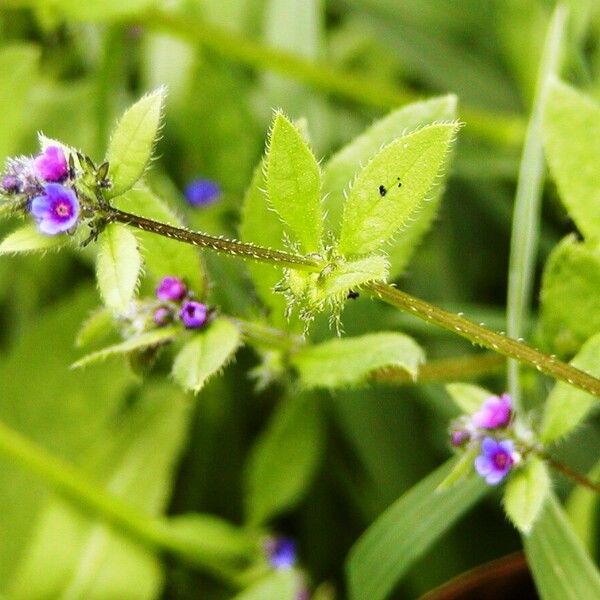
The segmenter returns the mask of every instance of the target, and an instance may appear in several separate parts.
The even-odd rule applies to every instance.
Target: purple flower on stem
[[[59,146],[48,146],[43,153],[37,156],[34,160],[34,166],[37,176],[41,179],[48,182],[58,182],[63,180],[67,177],[69,170],[67,160],[63,151]]]
[[[469,441],[471,436],[469,432],[465,430],[461,430],[457,429],[450,432],[450,439],[452,446],[457,447],[461,447]]]
[[[16,176],[12,175],[7,175],[3,177],[1,185],[2,189],[6,192],[12,193],[19,192],[21,185],[19,180]]]
[[[32,199],[31,204],[30,211],[36,220],[39,231],[44,234],[49,235],[55,235],[70,230],[77,222],[80,210],[79,202],[74,191],[59,184],[52,183],[45,186],[43,195],[38,196]]]
[[[183,281],[177,277],[167,276],[162,279],[156,290],[156,295],[159,300],[164,301],[176,301],[180,300],[185,296],[187,289]]]
[[[208,316],[208,310],[205,304],[193,300],[189,300],[184,302],[181,308],[179,315],[184,325],[188,329],[195,329],[203,327],[206,324]]]
[[[481,475],[489,485],[496,485],[502,481],[515,463],[517,457],[512,440],[506,440],[498,441],[491,437],[487,437],[483,439],[481,446],[481,454],[475,459],[474,466],[479,475]]]
[[[285,537],[272,537],[267,540],[265,546],[269,562],[274,569],[288,569],[293,567],[296,562],[296,547],[295,543],[292,539]]]
[[[489,398],[484,402],[479,411],[472,415],[472,422],[477,427],[485,429],[495,429],[505,427],[510,421],[512,413],[512,403],[510,395],[505,393],[500,396],[493,396]]]
[[[221,193],[220,186],[214,181],[206,179],[197,179],[188,184],[185,190],[185,196],[189,204],[193,206],[205,206],[213,203],[220,197]]]
[[[154,323],[158,326],[163,326],[167,324],[172,318],[172,312],[166,307],[159,307],[154,311],[153,318]]]

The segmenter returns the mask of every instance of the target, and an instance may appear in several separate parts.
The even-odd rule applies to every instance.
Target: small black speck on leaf
[[[379,188],[379,192],[380,196],[384,197],[386,195],[387,191],[386,187],[384,185],[380,185]]]

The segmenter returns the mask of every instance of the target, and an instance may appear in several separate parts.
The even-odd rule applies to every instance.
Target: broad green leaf
[[[599,526],[598,511],[598,505],[599,495],[594,491],[582,486],[575,486],[566,501],[565,509],[571,523],[573,530],[582,542],[584,546],[593,557],[596,554],[598,546],[598,530]],[[600,482],[600,460],[594,466],[587,476],[591,481]]]
[[[600,331],[600,250],[588,243],[580,243],[572,236],[568,236],[552,252],[546,264],[542,282],[540,336],[545,347],[562,356],[572,356],[591,335]]]
[[[596,397],[564,382],[559,382],[554,387],[547,400],[541,426],[540,438],[543,443],[547,444],[564,436],[573,430],[586,416],[597,401]],[[571,363],[575,366],[594,376],[600,376],[600,334],[596,334],[586,342]]]
[[[296,600],[301,589],[302,583],[301,574],[291,568],[290,570],[277,571],[235,596],[232,600]]]
[[[472,414],[479,410],[484,401],[494,394],[485,389],[475,385],[462,383],[453,383],[446,385],[446,390],[458,407],[466,414]]]
[[[232,322],[226,319],[217,319],[204,330],[194,335],[192,339],[185,345],[176,357],[173,366],[172,374],[175,379],[185,390],[197,393],[202,389],[209,377],[220,371],[233,357],[241,342],[241,338],[239,330]]]
[[[442,121],[450,121],[456,119],[456,96],[449,95],[404,106],[378,121],[333,156],[323,169],[323,200],[329,226],[333,231],[339,231],[345,198],[344,193],[362,167],[385,145],[411,131],[432,123]],[[422,209],[414,216],[410,226],[394,239],[393,243],[386,249],[390,263],[390,277],[394,278],[402,272],[420,241],[431,225],[440,203],[443,186],[439,185],[431,192],[429,201],[423,204]]]
[[[268,199],[283,221],[301,244],[302,250],[307,253],[320,251],[323,228],[323,217],[321,205],[321,176],[319,166],[312,152],[295,125],[289,122],[281,113],[277,113],[274,120],[265,162]]]
[[[72,364],[72,368],[81,368],[97,362],[103,361],[111,356],[127,354],[138,350],[160,346],[173,340],[182,333],[181,328],[176,326],[165,327],[157,328],[128,339],[120,343],[112,345],[92,353],[86,355]]]
[[[161,565],[150,549],[140,546],[126,536],[116,532],[105,523],[93,521],[75,507],[56,499],[44,512],[26,558],[17,571],[9,596],[14,599],[45,598],[94,599],[113,598],[154,598],[159,591],[162,581]],[[90,451],[86,467],[112,493],[122,498],[140,511],[152,515],[161,514],[170,496],[171,481],[177,458],[185,437],[190,407],[189,403],[169,385],[163,384],[152,388],[127,412],[109,426]]]
[[[339,251],[345,255],[365,254],[378,249],[403,227],[410,225],[410,220],[417,215],[443,166],[452,141],[458,129],[457,123],[447,123],[427,126],[415,132],[400,138],[383,148],[358,174],[349,191],[344,210],[339,243]]]
[[[475,459],[480,451],[478,447],[467,448],[467,450],[459,456],[453,468],[450,472],[439,485],[435,491],[438,492],[448,490],[467,477],[468,475],[473,473]]]
[[[131,389],[132,379],[124,365],[116,364],[99,366],[93,370],[70,372],[69,365],[76,357],[73,341],[79,323],[97,302],[97,291],[90,287],[78,290],[71,290],[67,297],[32,315],[18,337],[0,357],[0,377],[1,387],[0,419],[7,424],[57,455],[76,464],[81,464],[83,452],[98,439],[105,439],[106,426],[120,413],[127,391]],[[48,499],[48,493],[37,477],[15,466],[13,462],[0,455],[0,529],[2,536],[0,547],[0,589],[4,590],[8,577],[13,575],[31,535],[35,524]]]
[[[524,540],[524,545],[528,563],[531,570],[539,593],[542,600],[595,600],[600,597],[600,574],[573,531],[556,499],[551,495],[544,507],[531,532]]]
[[[141,252],[147,269],[158,279],[168,275],[177,276],[185,280],[188,285],[196,294],[201,295],[204,289],[205,282],[203,270],[198,249],[192,246],[154,234],[147,232],[140,231],[135,233],[140,241]],[[114,203],[116,207],[131,213],[175,226],[183,226],[182,222],[169,207],[148,188],[141,186],[137,186],[116,199]]]
[[[112,187],[107,193],[107,197],[115,197],[130,189],[142,176],[151,158],[159,127],[166,92],[165,88],[160,88],[143,97],[125,112],[118,123],[112,135],[108,149],[106,159],[110,164],[109,175],[112,181]]]
[[[75,345],[80,348],[91,344],[100,342],[107,338],[115,330],[115,320],[110,310],[104,307],[100,307],[92,312],[85,320],[79,330],[75,341]]]
[[[304,348],[293,357],[292,363],[298,371],[303,385],[307,387],[320,387],[335,388],[365,383],[373,372],[388,367],[398,367],[407,371],[412,377],[416,378],[419,366],[424,360],[424,352],[413,339],[403,334],[390,332],[380,332],[352,338],[335,339]]]
[[[263,161],[255,170],[252,180],[245,194],[240,227],[240,236],[243,241],[251,242],[274,249],[283,249],[284,227],[276,212],[267,205],[266,186]],[[286,302],[284,296],[273,291],[274,286],[282,280],[281,270],[272,265],[247,260],[247,265],[249,269],[258,295],[263,304],[269,309],[271,322],[275,325],[281,327],[287,327],[287,322],[285,316]]]
[[[114,223],[107,225],[100,238],[96,266],[96,277],[101,296],[106,306],[118,314],[128,314],[135,293],[141,269],[141,259],[136,236],[124,225]]]
[[[257,551],[257,542],[252,535],[224,520],[212,515],[195,513],[173,516],[167,523],[170,536],[177,538],[179,547],[187,544],[189,556],[194,556],[212,562],[244,563],[249,561]]]
[[[255,525],[266,523],[278,514],[295,506],[308,490],[320,462],[324,448],[324,428],[318,403],[311,395],[297,394],[290,398],[283,400],[275,411],[267,428],[258,439],[248,461],[246,473],[246,487],[247,515],[249,522]]]
[[[61,235],[49,236],[41,234],[32,222],[14,231],[6,236],[0,243],[0,255],[23,253],[42,251],[58,248],[70,239],[65,235]]]
[[[546,154],[552,175],[557,184],[560,196],[569,214],[586,239],[595,240],[600,239],[600,181],[597,176],[597,167],[600,162],[600,105],[589,97],[558,81],[554,81],[550,88],[544,119],[544,142]]]
[[[0,114],[2,118],[0,122],[0,165],[3,165],[6,157],[11,155],[17,150],[19,142],[27,121],[25,114],[29,92],[37,81],[37,69],[40,53],[36,46],[23,44],[4,45],[0,52]]]
[[[517,528],[524,534],[529,534],[551,492],[551,480],[545,463],[539,458],[535,456],[530,456],[524,465],[511,474],[505,489],[503,501],[506,514]]]
[[[403,495],[377,519],[352,547],[346,565],[350,600],[385,600],[413,564],[468,510],[483,496],[488,489],[482,479],[475,476],[448,490],[435,492],[437,488],[454,467],[455,461],[451,459]]]

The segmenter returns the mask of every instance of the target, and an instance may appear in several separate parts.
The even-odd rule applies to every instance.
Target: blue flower
[[[193,206],[203,206],[211,204],[219,198],[221,194],[220,186],[214,181],[200,178],[193,181],[188,184],[185,190],[185,196],[189,204]]]
[[[496,485],[504,479],[516,462],[517,457],[513,440],[506,440],[498,441],[491,437],[487,437],[483,439],[481,446],[481,453],[475,460],[474,466],[479,475],[483,477],[489,485]]]
[[[186,329],[195,329],[203,327],[206,323],[208,319],[208,309],[205,304],[191,300],[183,302],[179,315]]]
[[[268,539],[265,546],[269,562],[274,569],[288,569],[293,567],[296,562],[296,547],[295,543],[292,539],[284,537],[274,537]]]
[[[42,195],[35,197],[31,200],[30,211],[36,220],[39,232],[48,235],[55,235],[72,229],[76,224],[79,216],[80,208],[79,202],[76,195],[73,190],[56,183],[52,183],[45,186]]]

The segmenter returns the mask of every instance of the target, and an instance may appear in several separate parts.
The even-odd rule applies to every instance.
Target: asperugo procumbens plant
[[[165,92],[160,89],[142,98],[123,115],[113,134],[105,159],[98,165],[82,152],[41,135],[38,156],[9,158],[1,182],[1,214],[22,217],[29,222],[6,237],[0,245],[0,254],[72,247],[95,253],[97,284],[104,304],[83,325],[77,341],[80,346],[103,343],[111,335],[120,338],[82,357],[74,366],[82,367],[115,354],[124,354],[139,372],[150,368],[161,350],[172,360],[171,374],[184,389],[198,393],[208,378],[224,367],[244,341],[255,345],[264,362],[257,372],[262,386],[292,370],[305,388],[353,386],[395,368],[417,382],[427,368],[422,350],[412,338],[396,332],[377,332],[353,338],[342,337],[311,346],[304,335],[317,314],[328,310],[333,328],[340,332],[340,317],[345,303],[361,294],[374,297],[498,353],[517,360],[561,381],[554,389],[541,428],[527,414],[515,414],[509,395],[498,396],[474,386],[454,384],[448,390],[466,414],[451,425],[451,443],[462,456],[430,485],[441,495],[473,469],[492,487],[508,478],[505,500],[506,512],[523,532],[529,532],[551,488],[546,464],[556,466],[585,485],[596,486],[549,458],[544,445],[559,437],[554,430],[565,422],[553,408],[577,394],[580,420],[600,389],[600,380],[585,371],[591,349],[584,347],[575,366],[414,297],[386,282],[401,272],[411,252],[435,214],[453,142],[459,130],[453,96],[406,106],[377,123],[321,167],[311,150],[301,127],[276,111],[265,154],[253,177],[244,205],[240,242],[189,230],[144,180],[159,128]],[[224,314],[207,300],[207,277],[196,246],[248,260],[257,293],[267,309],[262,317],[250,320]],[[220,194],[217,184],[199,180],[186,193],[195,205],[212,201]],[[479,494],[471,479],[462,488]],[[214,281],[211,285],[227,287],[227,281]]]

